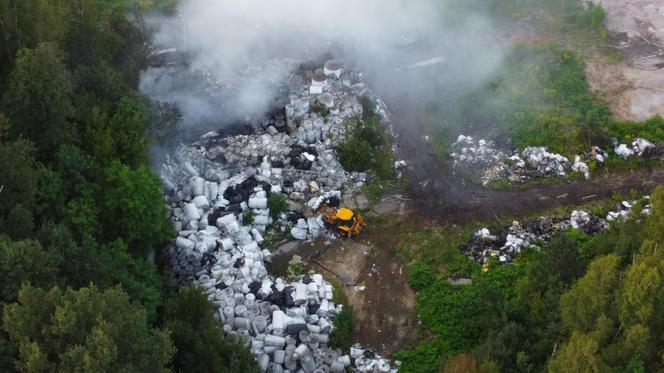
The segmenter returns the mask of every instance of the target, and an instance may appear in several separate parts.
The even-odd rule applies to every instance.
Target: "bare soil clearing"
[[[592,58],[587,59],[589,82],[594,89],[603,93],[614,112],[615,119],[634,120],[645,120],[657,114],[664,115],[664,3],[659,0],[593,0],[597,4],[601,4],[607,13],[607,26],[612,36],[604,47],[615,48],[624,53],[624,60],[615,64],[607,64],[600,59]]]

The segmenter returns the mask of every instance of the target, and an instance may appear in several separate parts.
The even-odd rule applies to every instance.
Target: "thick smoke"
[[[379,95],[395,97],[404,94],[425,98],[433,94],[434,84],[471,85],[479,83],[495,69],[501,58],[500,49],[494,46],[494,29],[486,19],[469,15],[452,19],[444,0],[347,0],[325,1],[299,0],[183,0],[172,18],[153,16],[148,22],[155,31],[153,39],[156,48],[175,48],[186,53],[190,68],[164,67],[150,69],[142,75],[141,90],[155,99],[177,103],[183,111],[185,123],[199,131],[261,114],[278,104],[278,87],[299,64],[329,54],[342,62],[367,73],[367,78]],[[415,65],[418,61],[433,59],[430,66]],[[414,70],[426,70],[426,73],[413,73]]]

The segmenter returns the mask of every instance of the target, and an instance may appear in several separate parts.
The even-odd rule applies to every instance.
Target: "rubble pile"
[[[477,170],[481,173],[480,179],[484,185],[493,182],[506,179],[512,182],[523,182],[533,178],[556,176],[563,176],[570,167],[570,161],[562,155],[548,152],[544,147],[529,147],[518,153],[509,154],[496,148],[494,143],[483,139],[477,140],[470,136],[460,135],[456,142],[452,145],[455,150],[451,155],[454,161],[454,166],[470,170]]]
[[[620,143],[615,139],[613,139],[614,147],[614,152],[619,156],[625,159],[633,155],[637,155],[640,157],[647,157],[654,153],[656,149],[655,144],[643,138],[637,137],[632,142],[630,147],[626,144]]]
[[[614,211],[610,211],[605,219],[582,210],[574,210],[568,219],[541,216],[534,220],[522,223],[514,221],[502,236],[492,234],[486,227],[475,232],[467,244],[462,245],[461,249],[467,257],[482,264],[486,267],[491,260],[497,259],[499,263],[504,264],[513,262],[516,256],[524,249],[533,248],[537,249],[541,245],[550,241],[557,233],[571,229],[579,230],[591,235],[606,231],[609,227],[609,222],[623,220],[627,218],[637,202],[642,206],[642,214],[646,215],[650,213],[649,197],[645,196],[642,201],[622,201]]]
[[[324,70],[314,72],[307,78],[294,74],[288,81],[289,102],[283,111],[260,122],[261,129],[254,134],[225,137],[217,132],[208,133],[192,144],[179,147],[173,157],[168,157],[161,170],[172,220],[177,235],[169,249],[173,273],[180,282],[197,284],[217,308],[215,316],[222,324],[225,334],[242,341],[249,346],[262,371],[279,372],[343,372],[349,369],[357,371],[386,372],[393,370],[389,362],[370,351],[356,347],[347,354],[329,347],[332,319],[343,307],[334,303],[332,287],[319,273],[287,279],[270,277],[264,264],[271,260],[271,252],[261,247],[267,226],[272,225],[300,240],[311,239],[326,232],[317,208],[324,202],[338,205],[342,192],[351,192],[365,183],[368,175],[345,172],[335,157],[334,147],[343,140],[346,132],[345,119],[362,113],[363,107],[358,102],[357,95],[367,95],[379,111],[383,105],[352,72],[347,72],[337,63],[327,63]],[[287,197],[290,210],[276,216],[269,211],[270,197],[276,193]]]
[[[583,174],[586,179],[590,179],[590,169],[588,162],[604,163],[609,157],[607,153],[597,146],[593,146],[590,151],[574,157],[574,162],[559,154],[548,152],[545,147],[527,147],[521,153],[515,152],[511,154],[497,148],[493,142],[483,139],[475,140],[472,136],[460,135],[452,145],[453,152],[450,154],[455,166],[476,174],[484,185],[493,182],[504,180],[516,183],[525,182],[531,179],[555,176],[565,176],[569,171]],[[633,155],[645,158],[651,157],[657,152],[657,146],[648,140],[637,137],[630,145],[620,144],[614,139],[614,154],[625,159]]]

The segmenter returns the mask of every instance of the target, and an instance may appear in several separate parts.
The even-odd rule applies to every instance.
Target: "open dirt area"
[[[660,0],[595,0],[594,3],[602,5],[607,13],[606,23],[611,35],[604,47],[618,49],[625,57],[620,63],[609,64],[597,59],[591,58],[587,60],[587,72],[592,88],[603,93],[614,112],[616,119],[635,120],[645,120],[657,114],[664,115],[664,3]]]
[[[328,280],[341,286],[353,311],[355,329],[353,341],[375,349],[382,355],[388,355],[416,339],[415,292],[407,285],[407,265],[393,255],[390,236],[399,232],[382,232],[369,226],[358,239],[350,240],[341,238],[330,241],[320,239],[313,242],[288,242],[281,245],[269,271],[280,276],[287,272],[288,262],[297,254],[306,262],[305,273],[309,270],[324,274]],[[384,197],[369,214],[393,214],[398,217],[404,217],[410,214],[406,200],[399,194],[393,193]]]

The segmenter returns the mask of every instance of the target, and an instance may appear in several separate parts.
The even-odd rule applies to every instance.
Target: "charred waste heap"
[[[267,227],[271,226],[300,240],[312,239],[327,232],[323,230],[323,222],[317,211],[323,201],[338,201],[342,193],[351,193],[366,182],[367,174],[347,173],[338,162],[334,148],[346,139],[346,118],[362,115],[363,108],[357,97],[366,97],[375,105],[375,109],[386,121],[384,104],[361,82],[361,75],[350,71],[335,61],[327,61],[323,69],[293,74],[288,81],[288,103],[283,110],[261,122],[254,134],[224,137],[216,131],[206,134],[193,144],[182,146],[162,166],[161,175],[166,187],[171,216],[177,235],[169,249],[173,272],[180,283],[197,283],[217,308],[216,316],[228,336],[240,339],[250,347],[262,370],[272,372],[344,372],[348,367],[356,371],[387,372],[393,370],[388,361],[366,350],[354,348],[347,352],[328,347],[333,318],[342,306],[334,303],[332,286],[319,274],[291,279],[275,278],[268,274],[264,263],[271,260],[271,253],[261,246]],[[268,202],[273,194],[281,194],[288,199],[289,211],[276,216],[269,211]]]

